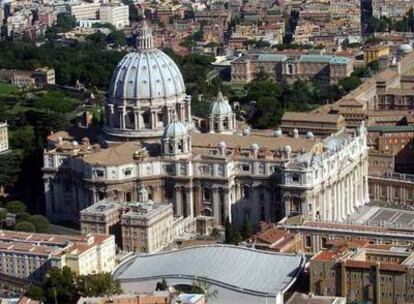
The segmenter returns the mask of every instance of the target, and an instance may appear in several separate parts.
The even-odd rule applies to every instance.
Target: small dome
[[[164,131],[164,138],[170,138],[183,137],[188,135],[187,129],[184,124],[178,121],[175,121],[167,125]]]
[[[282,130],[279,128],[273,132],[273,134],[275,137],[279,137],[282,136]]]
[[[226,144],[224,141],[220,141],[222,142],[218,142],[220,143],[218,144],[219,148],[223,148],[222,149],[226,148],[227,145]]]
[[[258,150],[259,149],[259,145],[255,143],[254,142],[251,146],[251,149],[254,150]]]
[[[284,148],[284,151],[287,153],[291,153],[292,151],[292,149],[290,145],[286,145]]]
[[[299,135],[299,131],[295,128],[292,132],[293,137],[298,137]]]
[[[220,91],[219,90],[216,101],[213,103],[210,109],[210,115],[228,115],[233,113],[233,111],[227,99],[225,99]]]
[[[409,44],[403,44],[398,48],[398,52],[401,53],[405,54],[410,53],[413,51],[412,46]]]
[[[245,136],[251,135],[250,134],[250,128],[247,128],[243,130],[242,134]]]
[[[306,135],[307,138],[313,138],[314,136],[313,132],[309,131],[308,131]]]

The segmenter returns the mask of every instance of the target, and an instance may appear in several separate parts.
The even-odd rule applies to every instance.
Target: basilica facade
[[[240,226],[246,217],[254,224],[264,221],[276,221],[286,216],[300,215],[313,220],[343,221],[356,208],[368,202],[366,129],[363,124],[351,132],[343,130],[324,138],[316,137],[310,131],[301,137],[296,129],[290,134],[284,134],[280,131],[260,131],[238,128],[234,114],[228,100],[219,92],[216,101],[212,103],[208,117],[208,130],[203,134],[193,126],[191,114],[191,98],[185,94],[185,86],[179,69],[169,57],[153,46],[151,30],[145,24],[138,35],[136,51],[126,55],[114,72],[105,107],[106,121],[103,130],[106,145],[91,144],[88,138],[77,138],[65,132],[58,132],[48,136],[48,148],[44,154],[44,181],[47,216],[54,221],[78,221],[80,211],[95,203],[104,200],[131,202],[139,200],[139,190],[145,187],[152,201],[172,204],[175,216],[187,218],[206,217],[212,219],[217,226],[222,226],[227,218]]]

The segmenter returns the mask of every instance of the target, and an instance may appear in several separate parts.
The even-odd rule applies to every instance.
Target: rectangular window
[[[309,248],[312,247],[312,240],[311,236],[306,236],[305,239],[305,247]]]

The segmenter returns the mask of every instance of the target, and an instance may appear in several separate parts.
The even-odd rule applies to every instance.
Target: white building
[[[73,271],[81,275],[85,275],[94,273],[111,272],[115,266],[115,239],[113,235],[101,235],[69,236],[44,234],[30,233],[0,230],[0,273],[19,278],[34,281],[38,281],[42,280],[47,270],[54,266],[59,267],[69,266]]]
[[[4,153],[5,152],[9,149],[8,130],[8,126],[6,122],[2,123],[0,123],[0,153]]]
[[[67,6],[68,12],[76,18],[77,21],[81,20],[98,19],[99,15],[100,3],[98,2],[91,2],[93,3],[85,2],[76,2],[72,3],[69,3]]]
[[[109,23],[113,25],[118,29],[122,29],[129,25],[129,7],[126,5],[121,4],[117,5],[109,4],[105,4],[100,7],[99,14],[99,18],[101,23]]]

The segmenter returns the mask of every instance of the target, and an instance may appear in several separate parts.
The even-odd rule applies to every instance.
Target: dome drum
[[[138,35],[137,50],[126,55],[117,66],[113,74],[106,102],[106,117],[104,130],[106,134],[119,140],[134,139],[161,138],[165,127],[173,121],[172,116],[176,111],[178,121],[182,122],[188,129],[192,127],[191,118],[191,97],[185,94],[185,87],[182,75],[178,67],[172,59],[164,53],[154,47],[152,34],[145,21]]]

